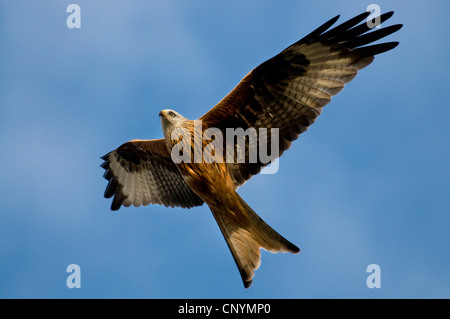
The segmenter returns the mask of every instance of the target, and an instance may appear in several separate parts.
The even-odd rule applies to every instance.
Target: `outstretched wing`
[[[118,210],[121,205],[127,207],[131,205],[138,206],[152,204],[160,204],[166,206],[179,206],[187,208],[203,205],[203,201],[186,184],[172,160],[166,146],[164,139],[157,139],[153,140],[133,140],[125,143],[115,150],[102,157],[105,162],[101,165],[106,171],[103,175],[109,182],[104,195],[107,199],[114,196],[111,207],[112,210]]]
[[[359,70],[369,65],[377,54],[390,50],[397,46],[399,42],[391,42],[366,46],[400,29],[403,25],[396,25],[370,30],[390,18],[394,12],[388,12],[366,23],[369,12],[365,12],[328,31],[340,16],[333,18],[305,37],[254,69],[221,101],[212,109],[200,118],[204,128],[218,128],[226,136],[226,128],[256,129],[258,145],[261,141],[260,128],[279,128],[279,148],[271,151],[266,154],[280,156],[288,149],[293,141],[312,124],[320,114],[323,106],[330,102],[331,98],[342,90],[345,84],[352,80]],[[234,162],[227,165],[236,187],[240,186],[253,175],[257,174],[267,163],[258,158],[257,161],[249,161],[250,149],[258,146],[247,137],[245,148],[246,159],[243,163]],[[270,132],[264,140],[270,150],[271,136]],[[238,145],[233,141],[232,149],[237,153]],[[224,141],[224,151],[228,145]]]

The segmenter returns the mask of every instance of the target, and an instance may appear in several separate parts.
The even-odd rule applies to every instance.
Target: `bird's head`
[[[187,119],[175,111],[170,109],[165,109],[161,111],[160,111],[159,115],[161,118],[162,125],[164,126],[164,123],[175,125],[179,123],[187,120]]]
[[[188,120],[177,112],[173,110],[169,109],[163,109],[159,114],[161,121],[163,132],[170,132],[174,129],[180,126],[183,122],[188,121]]]

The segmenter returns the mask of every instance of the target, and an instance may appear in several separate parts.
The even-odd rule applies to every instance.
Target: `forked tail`
[[[240,272],[243,281],[246,288],[250,287],[255,270],[260,266],[261,260],[260,247],[273,253],[282,252],[298,253],[300,249],[280,235],[259,217],[245,202],[236,192],[236,195],[239,200],[238,207],[240,208],[231,210],[227,207],[221,206],[210,206],[213,215],[221,230]]]

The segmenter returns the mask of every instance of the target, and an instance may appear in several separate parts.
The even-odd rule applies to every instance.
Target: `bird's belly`
[[[226,164],[222,163],[180,163],[178,167],[184,179],[190,188],[201,198],[208,204],[220,204],[227,200],[234,192],[234,186],[230,177],[227,172]]]

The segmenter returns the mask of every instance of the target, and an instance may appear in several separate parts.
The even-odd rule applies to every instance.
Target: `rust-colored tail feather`
[[[219,226],[231,252],[239,270],[245,287],[250,287],[255,270],[261,265],[261,258],[260,247],[273,253],[282,252],[298,253],[300,249],[279,234],[260,218],[240,196],[236,192],[242,211],[237,212],[233,211],[227,211],[227,207],[216,205],[218,206],[209,205],[215,219]],[[243,224],[242,220],[247,220]]]

